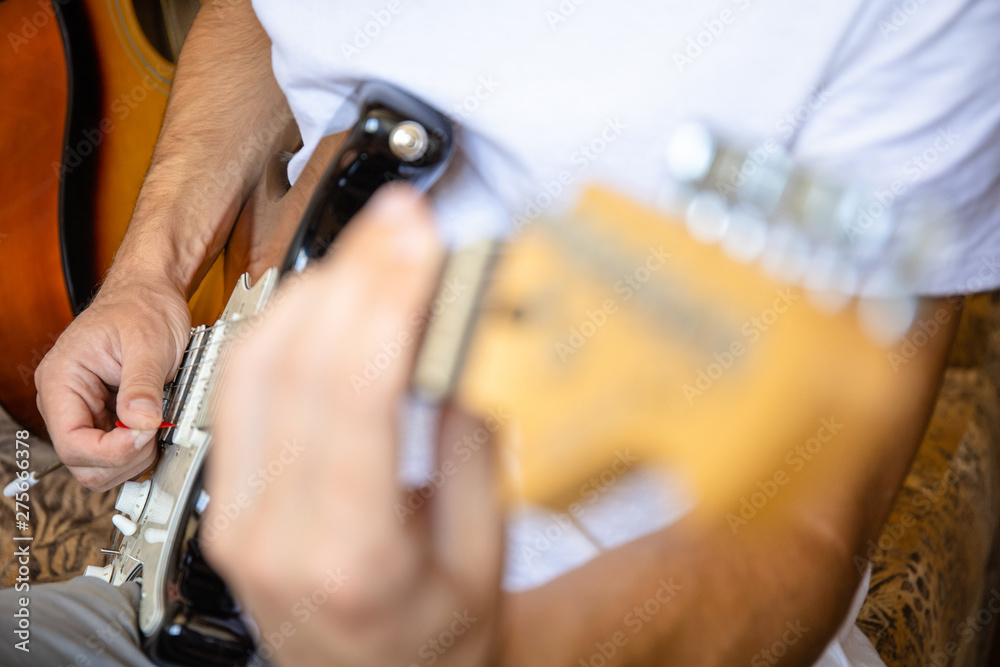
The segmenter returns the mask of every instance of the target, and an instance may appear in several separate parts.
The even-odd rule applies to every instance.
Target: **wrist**
[[[195,258],[185,258],[172,240],[168,238],[155,239],[149,234],[135,234],[131,229],[120,247],[101,287],[101,292],[120,289],[126,286],[141,285],[154,287],[159,291],[167,291],[175,293],[185,301],[197,267],[201,262]]]
[[[221,233],[222,223],[207,225],[204,218],[212,211],[194,212],[190,206],[174,205],[160,201],[149,192],[151,180],[147,178],[147,185],[141,194],[127,232],[104,281],[104,285],[141,282],[163,286],[177,293],[185,300],[191,295],[217,254],[221,249],[222,242],[215,237],[225,238]],[[191,189],[179,187],[183,192]]]

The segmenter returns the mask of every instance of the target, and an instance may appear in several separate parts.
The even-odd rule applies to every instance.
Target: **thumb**
[[[165,352],[146,349],[124,348],[122,356],[122,370],[121,381],[117,397],[116,408],[118,419],[128,427],[145,431],[158,429],[163,419],[162,405],[163,401],[163,389],[168,377],[173,371],[173,362]]]

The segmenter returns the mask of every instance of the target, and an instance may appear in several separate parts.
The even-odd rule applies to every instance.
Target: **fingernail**
[[[130,400],[127,406],[129,410],[139,413],[144,416],[154,419],[159,419],[161,415],[161,410],[159,405],[148,399],[142,398]]]
[[[156,430],[144,430],[137,433],[134,444],[136,450],[142,449],[153,437],[156,433]]]

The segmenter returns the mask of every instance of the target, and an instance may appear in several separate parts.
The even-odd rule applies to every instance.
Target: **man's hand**
[[[92,304],[70,325],[36,369],[37,403],[59,456],[80,483],[93,490],[106,490],[140,473],[151,465],[156,455],[154,436],[162,418],[163,385],[174,375],[187,338],[190,324],[189,310],[183,296],[165,282],[130,274],[117,281],[110,277]],[[116,417],[130,428],[113,428]]]
[[[396,477],[398,422],[420,333],[415,315],[434,295],[442,256],[429,212],[408,190],[380,193],[342,235],[333,256],[291,288],[278,293],[281,301],[229,364],[206,485],[212,499],[203,524],[202,542],[207,556],[246,604],[262,628],[264,654],[284,665],[331,665],[365,667],[434,663],[465,667],[488,664],[494,646],[502,544],[502,520],[492,476],[492,449],[483,446],[476,452],[451,447],[482,426],[456,410],[446,410],[440,432],[443,483],[410,496],[399,488]],[[381,374],[367,385],[358,383],[367,361],[377,359]],[[400,354],[384,363],[386,344],[400,341]]]
[[[163,385],[176,368],[190,328],[186,302],[221,250],[267,159],[282,145],[292,115],[270,69],[270,43],[255,16],[249,0],[204,1],[184,43],[158,144],[126,235],[116,255],[114,265],[93,304],[63,334],[36,370],[37,402],[59,456],[83,485],[95,490],[106,490],[144,470],[154,459],[153,432],[160,422]],[[116,414],[130,429],[112,429]]]

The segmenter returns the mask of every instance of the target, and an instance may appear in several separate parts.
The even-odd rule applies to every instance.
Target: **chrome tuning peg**
[[[681,207],[690,236],[704,243],[718,243],[728,257],[744,263],[759,262],[761,269],[778,280],[803,286],[813,304],[826,312],[838,312],[859,296],[858,322],[873,340],[888,345],[900,339],[914,322],[917,301],[910,287],[947,245],[947,227],[939,223],[946,217],[927,214],[928,206],[914,217],[886,200],[877,189],[844,183],[806,166],[796,164],[773,139],[749,150],[725,142],[702,123],[689,122],[678,125],[667,144],[666,162],[672,176],[682,187]],[[906,226],[897,224],[905,214]]]

